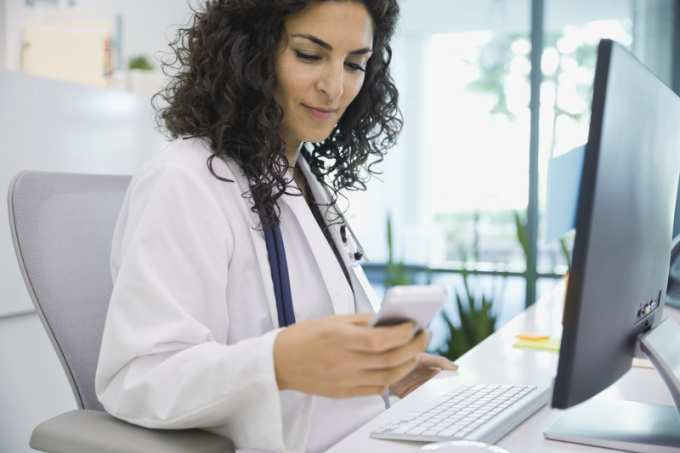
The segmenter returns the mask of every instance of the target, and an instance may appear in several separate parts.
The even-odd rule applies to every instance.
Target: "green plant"
[[[527,270],[529,266],[528,260],[529,252],[529,242],[527,232],[527,223],[520,215],[518,211],[514,211],[515,223],[516,224],[517,238],[521,245],[525,255]],[[571,253],[563,237],[560,241],[561,250],[567,264],[568,272],[571,270]]]
[[[149,71],[154,69],[154,67],[144,55],[133,56],[129,61],[128,66],[130,70],[135,69]]]
[[[518,211],[514,211],[515,226],[516,225],[517,238],[523,250],[526,262],[526,269],[530,268],[529,267],[528,256],[529,258],[529,241],[527,231],[527,224],[525,220],[521,217]]]
[[[561,238],[560,241],[561,249],[566,261],[567,265],[567,272],[570,273],[571,269],[571,254],[564,238]]]
[[[391,219],[391,215],[388,213],[387,222],[387,234],[388,256],[388,261],[386,265],[386,269],[383,283],[386,291],[392,286],[409,285],[413,282],[413,273],[406,270],[405,266],[403,262],[394,262],[394,256],[393,239]]]
[[[457,359],[494,332],[497,318],[493,308],[497,294],[495,293],[490,296],[485,295],[481,289],[481,301],[478,292],[473,293],[470,289],[468,272],[464,269],[461,273],[464,286],[464,295],[468,301],[465,305],[460,294],[456,293],[456,303],[461,325],[455,325],[445,310],[442,311],[442,316],[449,330],[447,342],[436,352],[452,361]]]
[[[478,344],[494,332],[497,318],[493,308],[498,299],[498,294],[494,291],[491,295],[487,296],[482,289],[473,292],[470,288],[469,271],[464,267],[461,273],[463,280],[464,292],[463,297],[456,291],[455,297],[457,309],[461,325],[456,326],[446,311],[442,309],[442,316],[449,330],[447,340],[443,346],[435,352],[453,361],[457,359],[473,347]],[[478,261],[479,253],[479,243],[478,224],[480,216],[478,212],[473,213],[474,235],[471,251],[466,251],[464,246],[460,246],[460,253],[463,258],[464,264],[467,265],[468,257],[472,255],[474,262]],[[508,273],[502,273],[504,284]],[[505,286],[503,283],[501,295]],[[466,303],[462,300],[465,296]]]
[[[456,294],[456,300],[460,321],[460,326],[455,326],[445,310],[441,312],[449,331],[448,339],[444,346],[434,352],[450,359],[455,360],[494,332],[496,321],[493,305],[497,298],[495,293],[491,296],[481,293],[473,292],[470,288],[468,271],[463,268],[462,274],[464,286],[464,295]],[[385,275],[383,283],[386,290],[393,286],[412,284],[414,276],[413,272],[407,270],[403,262],[395,262],[392,223],[390,214],[387,218],[387,231],[388,261],[385,268]],[[474,234],[471,251],[461,247],[461,255],[466,263],[469,256],[476,262],[478,258],[478,248],[479,238],[477,226],[480,217],[478,212],[473,212]],[[432,271],[426,268],[426,284],[430,284],[432,279]],[[504,282],[507,274],[502,274]],[[462,300],[464,296],[466,303]]]

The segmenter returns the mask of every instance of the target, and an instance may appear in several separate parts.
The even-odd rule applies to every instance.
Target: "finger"
[[[450,361],[444,357],[430,354],[426,353],[422,353],[419,357],[419,364],[426,367],[437,368],[444,370],[456,371],[458,369],[458,365]]]
[[[381,352],[393,349],[404,345],[413,340],[413,323],[409,322],[395,326],[367,328],[363,326],[348,326],[346,339],[345,344],[347,348],[354,351],[373,352]]]
[[[417,365],[417,359],[415,357],[393,368],[370,370],[366,370],[361,373],[359,378],[361,383],[364,385],[389,385],[398,381],[411,372]]]
[[[367,325],[370,321],[374,315],[373,313],[360,313],[356,314],[346,315],[337,316],[342,319],[346,322],[354,325],[363,326]]]
[[[359,351],[354,359],[354,363],[360,368],[367,369],[385,369],[397,367],[411,360],[417,360],[418,355],[427,347],[427,336],[424,331],[408,343],[399,347],[383,352],[363,351]]]

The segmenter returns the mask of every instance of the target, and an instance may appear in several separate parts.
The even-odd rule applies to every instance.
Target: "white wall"
[[[25,453],[34,452],[28,444],[33,428],[42,422],[61,413],[76,409],[76,405],[68,382],[50,342],[36,313],[0,320],[0,453]]]
[[[7,29],[6,8],[6,4],[7,0],[0,0],[0,70],[6,66],[7,35],[6,31]]]
[[[91,173],[131,174],[144,162],[157,153],[165,144],[163,137],[155,131],[153,113],[148,99],[122,91],[94,88],[33,76],[18,72],[0,70],[0,191],[6,191],[12,177],[21,170],[36,170]],[[0,316],[32,307],[16,262],[10,235],[6,207],[0,210]]]

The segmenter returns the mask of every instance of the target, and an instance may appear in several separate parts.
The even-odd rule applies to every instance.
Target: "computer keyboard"
[[[370,437],[381,439],[433,442],[461,439],[484,442],[491,444],[495,442],[548,402],[550,397],[550,387],[515,385],[476,385],[459,387],[423,406],[422,410],[414,411],[372,432]]]

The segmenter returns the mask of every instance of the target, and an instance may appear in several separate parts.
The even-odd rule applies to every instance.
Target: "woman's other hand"
[[[400,398],[403,398],[427,381],[443,370],[456,371],[459,367],[444,357],[425,353],[421,353],[416,367],[407,375],[399,381],[389,386],[391,392]]]
[[[384,393],[389,385],[401,380],[416,368],[419,355],[427,348],[430,334],[423,332],[414,336],[412,323],[405,323],[397,326],[369,328],[365,327],[373,315],[367,314],[337,315],[294,324],[280,332],[274,344],[274,364],[279,390],[295,390],[309,394],[335,398],[346,398]]]

